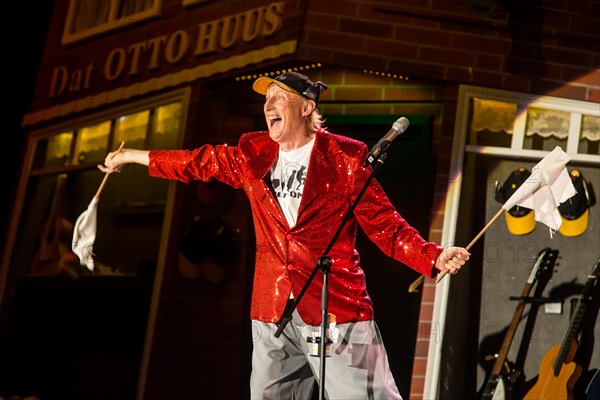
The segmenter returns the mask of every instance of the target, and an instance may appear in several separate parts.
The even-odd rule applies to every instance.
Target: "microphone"
[[[387,132],[385,136],[376,143],[371,149],[367,158],[363,163],[363,167],[370,165],[380,157],[387,149],[393,140],[407,129],[409,125],[409,121],[406,117],[401,117],[394,122],[391,129]]]

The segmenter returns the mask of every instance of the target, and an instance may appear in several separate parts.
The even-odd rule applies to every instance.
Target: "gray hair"
[[[323,125],[325,121],[325,119],[317,108],[315,107],[313,111],[310,116],[310,126],[312,130],[316,132],[319,128],[323,127]]]

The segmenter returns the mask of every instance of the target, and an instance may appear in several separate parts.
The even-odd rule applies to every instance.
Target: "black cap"
[[[257,78],[253,84],[253,89],[258,93],[265,95],[267,92],[270,85],[274,83],[285,90],[302,96],[318,104],[320,94],[327,90],[328,86],[319,81],[313,83],[307,76],[296,72],[286,72],[274,78],[264,76]]]
[[[505,213],[507,227],[510,233],[517,235],[524,235],[533,231],[536,225],[535,216],[532,209],[516,205]],[[511,173],[501,187],[496,180],[496,185],[494,195],[495,200],[504,204],[529,177],[532,173],[522,166]]]
[[[595,200],[591,186],[584,178],[580,170],[576,169],[572,169],[569,174],[577,193],[558,206],[558,210],[561,216],[562,222],[559,232],[563,235],[572,237],[581,235],[585,232],[588,224],[589,214],[589,208]]]

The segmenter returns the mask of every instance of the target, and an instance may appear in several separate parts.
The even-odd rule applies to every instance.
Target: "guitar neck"
[[[549,253],[549,249],[544,249],[536,259],[526,283],[523,288],[522,293],[509,328],[507,332],[495,363],[490,374],[492,379],[499,376],[505,363],[508,353],[526,304],[524,299],[528,296],[537,278],[541,265],[547,262],[547,258]]]
[[[562,367],[566,360],[573,342],[578,332],[586,307],[581,298],[577,302],[575,313],[573,315],[569,324],[569,328],[564,338],[557,356],[553,365],[553,371],[555,376],[558,376]]]
[[[592,289],[596,283],[600,270],[600,258],[594,266],[591,272],[588,276],[582,292],[575,307],[575,311],[569,322],[569,327],[561,344],[559,351],[553,364],[553,372],[555,376],[559,375],[562,367],[567,359],[572,345],[578,333],[586,308],[586,302],[591,298]]]

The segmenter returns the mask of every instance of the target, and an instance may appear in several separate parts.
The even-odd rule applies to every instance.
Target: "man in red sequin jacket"
[[[250,201],[256,234],[256,260],[251,308],[251,317],[255,334],[252,360],[251,395],[253,399],[309,398],[318,370],[318,359],[307,356],[310,351],[304,338],[321,325],[321,279],[313,279],[281,337],[274,337],[276,325],[293,296],[298,295],[351,205],[370,175],[371,167],[362,167],[369,151],[364,143],[328,132],[322,128],[323,119],[317,108],[319,96],[328,87],[320,82],[313,83],[305,75],[289,72],[274,78],[261,77],[254,82],[253,89],[266,97],[264,110],[268,131],[243,134],[237,146],[208,145],[192,150],[140,150],[126,149],[110,153],[99,167],[103,172],[118,172],[127,163],[147,165],[151,176],[184,181],[215,179],[245,191]],[[376,179],[371,181],[328,255],[332,261],[328,282],[329,312],[336,317],[338,340],[331,348],[332,357],[328,359],[326,394],[329,399],[401,398],[390,372],[383,343],[373,318],[372,302],[368,294],[358,252],[355,248],[357,224],[384,253],[426,276],[433,277],[440,271],[456,273],[471,255],[462,247],[443,248],[422,238],[394,208]]]

